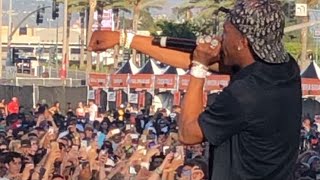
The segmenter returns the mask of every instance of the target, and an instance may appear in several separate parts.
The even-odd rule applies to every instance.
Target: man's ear
[[[249,42],[247,38],[243,36],[240,41],[242,48],[241,46],[242,49],[247,48],[245,49],[249,48]]]
[[[202,170],[198,169],[197,170],[193,170],[192,175],[192,179],[195,180],[202,180],[204,176],[204,174]]]
[[[6,163],[5,166],[8,170],[9,168],[9,164]]]

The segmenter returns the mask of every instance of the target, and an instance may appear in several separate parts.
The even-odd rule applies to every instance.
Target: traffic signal
[[[295,14],[296,9],[295,5],[296,7],[296,5],[294,1],[290,1],[288,5],[288,16],[290,19],[294,19],[295,17],[296,12]]]
[[[43,11],[43,9],[39,9],[37,12],[36,22],[37,24],[38,25],[42,23],[43,23],[43,17],[44,19],[43,14],[44,9]]]
[[[10,58],[13,64],[16,62],[17,62],[17,61],[19,58],[19,49],[13,47],[12,49],[11,47],[11,53]]]
[[[52,3],[52,19],[55,19],[59,17],[59,2],[58,4],[57,0],[53,0]]]

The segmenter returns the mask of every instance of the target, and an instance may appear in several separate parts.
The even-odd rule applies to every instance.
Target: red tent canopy
[[[112,74],[110,77],[110,87],[113,88],[126,88],[128,85],[128,74]]]
[[[100,73],[90,73],[88,79],[88,85],[92,87],[105,87],[109,84],[107,84],[108,80],[108,75]]]
[[[312,96],[316,96],[320,95],[320,81],[319,79],[307,78],[302,78],[302,91],[304,96],[308,95]]]
[[[135,88],[146,89],[150,89],[152,87],[153,81],[152,76],[153,78],[153,74],[137,74],[135,75],[130,75],[129,82],[129,83],[130,88]]]
[[[160,88],[175,89],[176,85],[176,81],[177,75],[173,74],[165,74],[161,75],[156,75],[155,78],[155,88]]]

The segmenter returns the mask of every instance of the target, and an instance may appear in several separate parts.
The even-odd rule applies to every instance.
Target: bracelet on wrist
[[[191,68],[190,74],[194,77],[197,78],[202,79],[204,79],[209,75],[211,74],[202,66],[200,65],[193,65]]]
[[[205,65],[199,62],[200,61],[193,60],[192,62],[192,66],[195,65],[201,66],[203,68],[208,71],[209,70],[208,66]]]

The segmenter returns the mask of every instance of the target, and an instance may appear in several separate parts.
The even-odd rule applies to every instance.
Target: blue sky
[[[34,8],[42,4],[52,5],[51,4],[52,0],[12,0],[13,2],[13,9],[17,11],[18,14],[21,14],[25,12],[31,12],[29,11],[36,9]],[[171,17],[172,13],[172,7],[178,6],[178,4],[183,2],[185,0],[167,0],[167,4],[164,6],[162,10],[153,10],[153,14],[157,15],[161,14],[165,14],[169,17]],[[9,0],[3,0],[3,7],[4,11],[8,10],[9,6]],[[35,15],[28,19],[28,20],[27,24],[31,25],[35,25]],[[23,18],[23,16],[19,16],[17,15],[13,17],[13,22],[17,22]],[[8,19],[7,14],[4,14],[3,19],[3,24],[7,24]],[[46,13],[46,14],[45,18],[49,18],[51,14],[50,15],[49,9]],[[62,21],[62,18],[60,18],[59,21]]]

